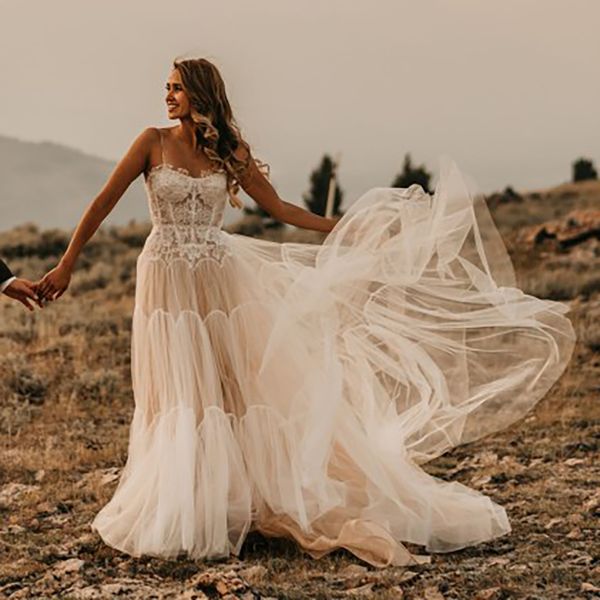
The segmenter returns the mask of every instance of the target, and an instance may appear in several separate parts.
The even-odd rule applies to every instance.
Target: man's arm
[[[0,258],[0,292],[4,292],[5,290],[16,278],[12,273],[8,266]]]

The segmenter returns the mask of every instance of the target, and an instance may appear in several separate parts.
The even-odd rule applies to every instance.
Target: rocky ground
[[[146,231],[142,225],[100,232],[87,249],[69,292],[58,303],[32,315],[12,303],[0,301],[0,599],[174,598],[315,599],[342,598],[501,600],[512,598],[539,600],[600,598],[600,484],[600,249],[596,235],[563,244],[580,225],[562,218],[573,210],[598,210],[600,188],[588,185],[536,192],[537,196],[496,199],[495,215],[514,259],[520,286],[534,294],[568,302],[578,338],[575,354],[564,375],[527,418],[504,432],[458,448],[425,466],[431,473],[443,479],[459,481],[484,492],[507,508],[513,533],[490,543],[448,554],[432,556],[431,564],[402,568],[373,569],[343,549],[316,560],[303,553],[293,541],[249,534],[239,558],[206,562],[186,559],[131,558],[105,545],[88,527],[94,515],[111,496],[125,458],[132,405],[129,377],[129,349],[135,260]],[[0,254],[22,273],[40,273],[52,266],[66,239],[65,232],[39,232],[31,226],[0,235]],[[584,220],[588,229],[596,226],[587,212]],[[546,235],[534,233],[546,222]],[[555,226],[556,219],[566,221],[563,228]]]

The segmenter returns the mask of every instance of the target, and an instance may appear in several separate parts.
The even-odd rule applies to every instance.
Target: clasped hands
[[[59,265],[51,270],[39,280],[35,282],[22,278],[18,278],[11,282],[6,288],[3,293],[9,297],[21,302],[29,311],[35,310],[31,302],[33,302],[43,309],[45,302],[56,300],[65,292],[69,285],[71,277],[71,270],[59,264]]]

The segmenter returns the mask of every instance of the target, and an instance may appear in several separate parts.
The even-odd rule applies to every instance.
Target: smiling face
[[[165,83],[166,93],[165,99],[167,106],[169,119],[184,118],[190,114],[190,103],[187,94],[184,89],[180,74],[178,69],[172,69],[166,84]]]

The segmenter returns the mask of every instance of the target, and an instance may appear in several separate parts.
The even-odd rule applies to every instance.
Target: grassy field
[[[565,373],[529,416],[508,430],[458,448],[425,466],[439,478],[459,481],[484,492],[507,508],[513,533],[493,542],[450,554],[433,556],[431,564],[408,568],[372,569],[343,549],[318,560],[309,558],[290,540],[265,538],[253,532],[246,540],[241,558],[205,563],[184,559],[132,558],[111,549],[90,531],[89,524],[98,510],[110,498],[125,459],[133,405],[130,378],[130,339],[136,259],[149,228],[145,224],[100,231],[86,247],[68,293],[42,312],[29,313],[16,303],[0,301],[0,557],[0,598],[246,598],[374,598],[503,600],[511,597],[542,600],[598,597],[600,593],[599,533],[600,497],[600,243],[597,236],[567,248],[551,241],[535,246],[523,241],[526,228],[565,216],[574,209],[600,210],[600,186],[595,182],[533,192],[518,202],[498,203],[493,214],[513,258],[520,287],[538,296],[566,301],[578,336],[575,354]],[[52,266],[68,239],[67,233],[26,226],[0,234],[0,253],[16,272],[35,278]],[[285,239],[317,241],[319,233],[296,231]]]

